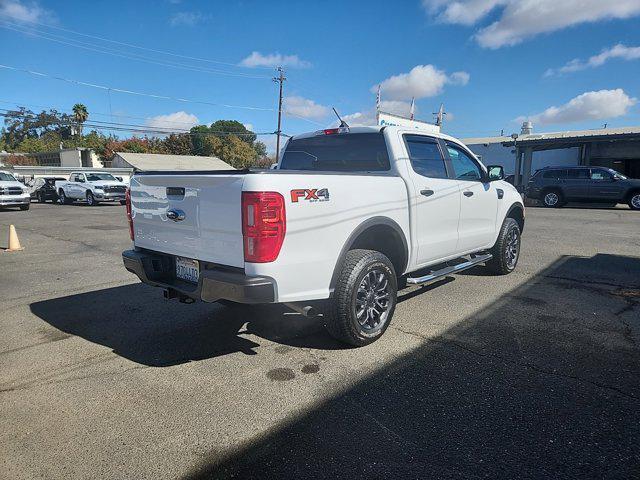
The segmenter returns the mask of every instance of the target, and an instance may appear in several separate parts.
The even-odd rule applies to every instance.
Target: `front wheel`
[[[519,258],[521,242],[521,231],[519,226],[515,219],[509,217],[504,220],[496,242],[490,251],[493,256],[491,260],[486,263],[487,267],[494,273],[500,275],[505,275],[511,273],[515,268]]]
[[[30,205],[29,204],[25,204],[20,206],[20,210],[25,211],[30,209]]]
[[[563,202],[563,198],[561,192],[557,190],[550,190],[545,193],[543,197],[543,203],[545,207],[552,208],[557,208],[562,206]]]
[[[65,192],[62,190],[60,190],[58,194],[59,198],[59,202],[57,202],[61,205],[66,205],[70,203],[70,202],[66,196]]]
[[[41,190],[40,192],[37,193],[37,199],[39,203],[45,203],[46,201],[44,194]]]
[[[633,210],[640,210],[640,192],[634,192],[629,199],[628,206]]]
[[[382,336],[391,321],[397,301],[397,277],[392,263],[386,256],[377,251],[357,249],[349,251],[346,256],[335,287],[334,295],[325,313],[325,325],[330,334],[339,341],[356,346],[362,346],[372,343]]]
[[[86,201],[87,205],[91,206],[95,206],[97,203],[91,191],[87,191],[86,196]]]

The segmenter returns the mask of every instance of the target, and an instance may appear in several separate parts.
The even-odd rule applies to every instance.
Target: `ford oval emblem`
[[[175,222],[181,221],[185,219],[185,215],[184,211],[180,210],[172,210],[174,209],[166,211],[166,215],[167,217]]]

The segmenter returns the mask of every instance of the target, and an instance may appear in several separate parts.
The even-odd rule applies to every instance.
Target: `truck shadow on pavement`
[[[640,466],[640,258],[600,254],[593,257],[564,257],[526,282],[438,335],[426,335],[420,326],[396,317],[391,327],[420,340],[419,346],[353,384],[338,394],[226,453],[214,448],[184,479],[229,478],[556,478],[639,478]],[[384,339],[362,350],[362,356],[374,356]]]
[[[217,304],[198,303],[189,305],[163,299],[160,290],[139,283],[73,295],[34,303],[30,305],[31,311],[52,326],[62,331],[111,348],[115,353],[140,364],[156,367],[165,367],[237,352],[253,355],[260,345],[248,337],[252,335],[291,346],[325,349],[345,348],[326,333],[320,319],[307,318],[278,305],[256,306],[246,306],[242,305],[227,307]]]

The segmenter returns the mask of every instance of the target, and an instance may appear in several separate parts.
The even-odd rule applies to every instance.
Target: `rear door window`
[[[377,172],[390,170],[390,163],[386,144],[383,134],[379,132],[370,133],[347,133],[326,135],[322,134],[310,137],[289,140],[278,169],[285,170],[298,170],[360,172]]]
[[[569,169],[568,172],[568,179],[574,179],[585,180],[589,178],[589,170],[587,169]]]
[[[416,135],[404,135],[411,164],[414,171],[420,175],[431,178],[448,178],[444,160],[439,145],[435,139],[429,137]]]

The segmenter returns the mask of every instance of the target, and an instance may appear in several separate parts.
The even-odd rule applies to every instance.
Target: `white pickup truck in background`
[[[60,204],[69,204],[76,200],[85,201],[88,205],[93,206],[101,202],[118,201],[124,205],[127,186],[120,177],[115,177],[109,173],[97,171],[84,171],[82,172],[72,172],[68,181],[56,181],[55,186],[58,196]]]
[[[461,143],[450,136],[403,127],[333,128],[291,137],[276,169],[263,171],[175,172],[147,172],[132,176],[127,208],[134,249],[123,252],[124,266],[148,284],[164,288],[166,297],[188,302],[195,299],[211,302],[222,300],[243,303],[285,303],[303,314],[322,314],[327,329],[339,340],[358,346],[368,344],[381,336],[389,325],[397,302],[397,292],[405,283],[420,284],[484,263],[496,274],[509,274],[517,265],[525,216],[522,199],[513,186],[503,180],[502,167],[486,167]]]
[[[28,188],[23,184],[17,181],[15,177],[10,172],[0,171],[0,207],[6,207],[17,206],[22,210],[29,210],[30,206],[30,196]]]

